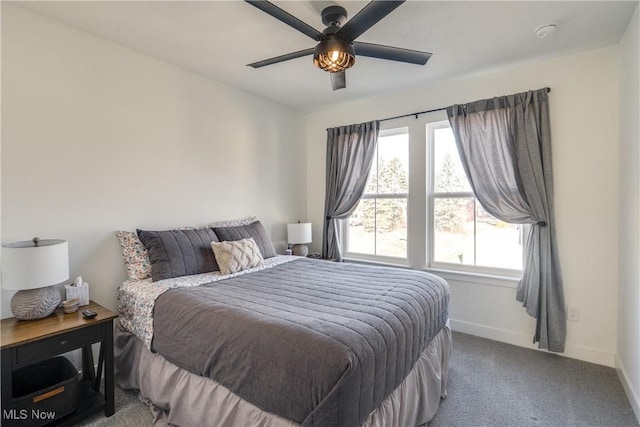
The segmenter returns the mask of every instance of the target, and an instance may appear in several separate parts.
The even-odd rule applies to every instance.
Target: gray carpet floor
[[[442,401],[435,418],[429,423],[429,427],[503,426],[507,427],[530,426],[601,426],[606,427],[639,425],[614,369],[493,341],[464,334],[453,333],[454,350],[449,377],[448,397]],[[147,406],[138,400],[137,393],[116,389],[116,412],[110,419],[97,415],[81,425],[94,427],[105,426],[140,427],[152,425],[153,419]]]

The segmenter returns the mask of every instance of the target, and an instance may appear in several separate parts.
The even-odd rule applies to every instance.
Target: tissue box
[[[85,281],[82,285],[76,286],[69,285],[65,285],[66,297],[67,300],[73,298],[78,298],[79,302],[79,306],[89,305],[89,285]]]

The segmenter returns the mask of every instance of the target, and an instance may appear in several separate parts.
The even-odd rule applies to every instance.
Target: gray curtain
[[[532,224],[525,250],[523,276],[518,286],[516,299],[522,302],[528,314],[537,319],[534,340],[541,348],[563,353],[566,334],[565,307],[555,232],[555,223],[553,209],[553,187],[548,99],[548,90],[544,89],[473,102],[468,104],[450,106],[447,111],[462,163],[475,195],[486,211],[497,218],[509,223]]]
[[[338,233],[337,220],[348,218],[356,208],[364,192],[369,172],[371,167],[379,133],[380,121],[371,122],[327,129],[326,182],[322,256],[342,261],[341,247]]]

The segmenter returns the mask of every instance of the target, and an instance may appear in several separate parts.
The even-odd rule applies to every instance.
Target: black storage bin
[[[4,417],[2,425],[17,426],[41,426],[63,417],[75,411],[76,407],[78,391],[78,372],[67,358],[60,356],[16,370],[12,374],[12,395],[11,406],[13,410],[11,418]]]

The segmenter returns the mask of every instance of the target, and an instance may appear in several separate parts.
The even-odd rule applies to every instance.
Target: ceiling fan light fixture
[[[325,71],[335,73],[343,71],[355,64],[355,51],[352,44],[337,36],[329,35],[315,47],[313,61],[315,66]]]
[[[255,68],[259,68],[313,54],[313,61],[315,66],[330,73],[333,91],[346,87],[346,69],[352,67],[355,63],[355,50],[361,56],[420,65],[425,65],[432,53],[418,51],[390,46],[359,42],[355,40],[400,6],[405,0],[384,1],[378,0],[371,1],[365,6],[351,19],[347,21],[347,12],[344,7],[333,5],[324,8],[321,13],[323,24],[328,26],[321,32],[267,0],[244,0],[249,4],[261,10],[276,19],[316,41],[316,47],[294,52],[247,65]]]

